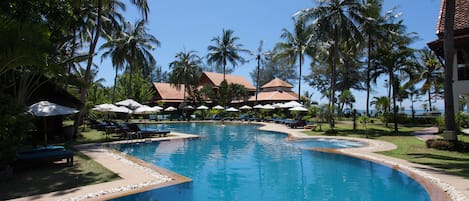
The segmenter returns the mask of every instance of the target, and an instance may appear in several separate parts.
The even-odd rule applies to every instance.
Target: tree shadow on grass
[[[0,200],[10,199],[27,196],[37,195],[40,200],[40,194],[67,190],[69,193],[72,188],[110,181],[120,178],[116,174],[108,171],[97,170],[97,165],[96,163],[85,158],[75,156],[75,162],[73,166],[68,166],[64,163],[47,163],[35,164],[23,169],[16,169],[12,178],[0,181]],[[65,192],[56,192],[60,194]]]
[[[427,165],[433,167],[445,170],[449,173],[467,178],[469,178],[469,159],[467,158],[461,158],[449,156],[433,154],[426,153],[423,153],[419,154],[407,154],[417,160],[419,164]]]

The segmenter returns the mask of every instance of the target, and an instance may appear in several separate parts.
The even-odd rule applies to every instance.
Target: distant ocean
[[[415,114],[416,116],[420,116],[425,115],[423,114],[430,112],[422,109],[415,109]],[[364,109],[357,109],[357,113],[358,112],[361,114],[365,114],[366,112],[366,110]],[[403,111],[405,112],[405,113],[409,115],[412,115],[412,111],[409,109],[407,109]],[[436,111],[432,111],[435,112],[439,112],[442,114],[440,115],[444,115],[444,111],[443,109],[439,109]],[[375,114],[375,110],[374,109],[370,109],[370,114],[373,115]],[[401,112],[400,110],[399,112]]]

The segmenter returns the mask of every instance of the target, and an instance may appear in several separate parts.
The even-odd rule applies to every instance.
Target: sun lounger
[[[171,132],[168,130],[150,129],[142,129],[136,124],[127,124],[127,125],[131,131],[139,133],[142,137],[151,137],[156,136],[161,137],[165,137]]]
[[[74,165],[73,164],[73,155],[74,157],[73,151],[65,149],[64,147],[60,146],[47,146],[45,147],[39,147],[34,149],[19,151],[17,154],[18,159],[17,164],[21,166],[23,166],[35,163],[60,161],[64,159],[66,159],[66,164],[70,166]]]

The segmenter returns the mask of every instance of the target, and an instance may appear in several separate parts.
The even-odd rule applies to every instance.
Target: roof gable
[[[211,72],[203,72],[203,73],[200,79],[201,79],[201,84],[204,84],[208,82],[215,87],[219,87],[221,83],[223,80],[223,74],[219,73]],[[226,73],[225,78],[229,84],[232,83],[243,85],[245,87],[249,90],[254,90],[256,89],[248,80],[241,76],[227,74]]]
[[[278,78],[276,78],[272,80],[266,84],[261,87],[261,88],[265,89],[263,88],[275,88],[279,87],[286,88],[292,88],[294,87],[290,84]]]
[[[469,0],[455,0],[456,6],[455,13],[454,26],[455,36],[461,34],[463,34],[469,32]],[[437,25],[437,30],[436,30],[439,37],[443,37],[445,21],[445,4],[446,0],[443,0],[441,4],[440,9]]]
[[[184,98],[184,93],[183,88],[184,90],[184,86],[183,83],[179,89],[169,83],[153,83],[158,95],[164,100],[183,100]]]

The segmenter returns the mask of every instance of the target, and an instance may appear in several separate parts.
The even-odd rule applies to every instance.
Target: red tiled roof
[[[278,78],[276,78],[274,79],[261,87],[261,88],[265,89],[263,88],[274,88],[279,87],[288,88],[292,88],[294,87],[290,84]]]
[[[248,80],[241,76],[232,75],[226,74],[225,77],[228,83],[232,83],[239,84],[244,86],[249,90],[254,90],[256,89]],[[201,75],[201,80],[204,80],[204,77],[208,79],[214,87],[219,87],[221,83],[223,80],[223,74],[219,73],[209,72],[203,72],[202,77]]]
[[[178,89],[174,86],[169,83],[153,83],[154,86],[157,92],[161,98],[161,101],[165,101],[168,102],[170,100],[181,100],[181,102],[184,98],[184,85],[181,85],[180,89]]]
[[[458,33],[463,32],[469,31],[469,0],[455,0],[456,6],[455,17],[454,26],[455,36],[460,34]],[[439,37],[443,37],[444,30],[445,12],[445,0],[442,0],[441,6],[440,7],[440,11],[437,24],[437,33]]]
[[[296,92],[274,91],[270,91],[268,92],[260,92],[258,95],[257,100],[260,101],[285,101],[298,100],[298,94],[294,93]],[[255,101],[256,96],[251,96],[249,99],[249,101]]]

